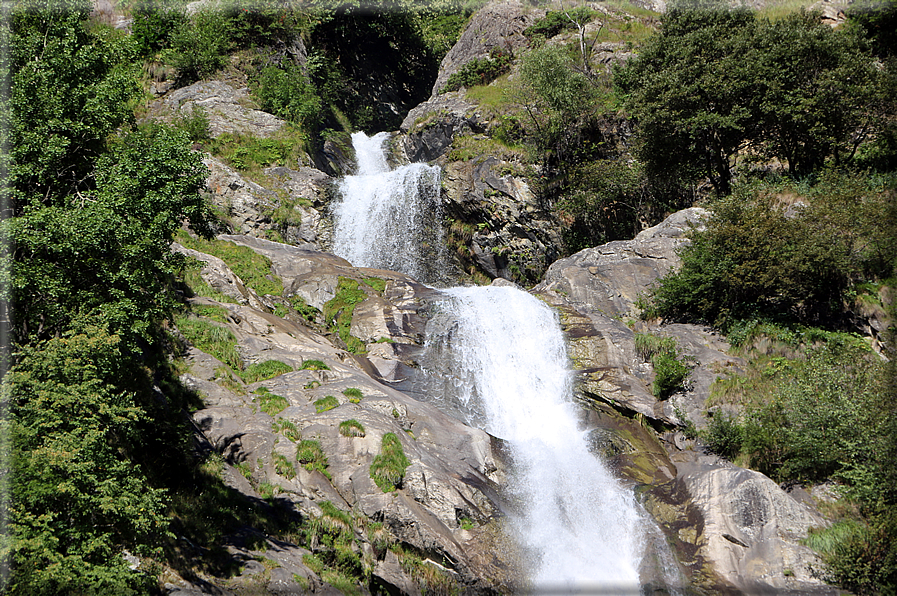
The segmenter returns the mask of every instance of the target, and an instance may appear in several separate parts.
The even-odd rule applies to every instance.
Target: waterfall
[[[613,478],[600,459],[589,452],[583,432],[578,427],[565,344],[555,313],[535,297],[510,286],[444,289],[428,327],[422,367],[434,380],[426,397],[454,415],[507,441],[511,448],[514,471],[508,490],[514,508],[507,518],[523,552],[533,588],[540,592],[581,593],[638,593],[642,543],[641,520],[632,495]],[[355,265],[397,270],[432,284],[446,268],[441,251],[438,168],[417,163],[390,170],[384,155],[385,133],[370,138],[358,132],[352,136],[358,162],[358,174],[345,177],[339,188],[343,198],[335,207],[335,252]]]
[[[440,312],[428,329],[431,372],[445,381],[446,394],[433,396],[495,436],[505,439],[512,448],[515,473],[510,489],[512,500],[519,505],[509,518],[525,554],[535,591],[638,593],[641,544],[640,518],[632,495],[621,487],[598,458],[588,451],[583,432],[577,428],[576,406],[570,401],[572,389],[564,339],[554,312],[535,297],[512,287],[491,287],[446,289],[444,298],[437,306]]]
[[[383,132],[368,138],[362,131],[351,135],[358,166],[356,175],[345,176],[339,184],[341,199],[333,206],[334,224],[334,253],[346,259],[356,266],[387,269],[404,273],[422,282],[441,285],[446,278],[440,197],[440,168],[417,162],[390,170],[384,148],[390,134]]]

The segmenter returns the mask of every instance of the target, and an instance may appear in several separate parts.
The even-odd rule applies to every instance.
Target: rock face
[[[710,215],[702,209],[689,209],[673,215],[629,241],[611,243],[586,250],[554,263],[533,292],[556,310],[568,339],[570,357],[575,368],[577,396],[591,411],[584,421],[593,451],[608,459],[615,471],[635,483],[636,494],[667,537],[689,588],[712,593],[837,593],[810,573],[819,564],[811,550],[800,544],[809,528],[826,524],[817,512],[798,502],[766,476],[701,453],[700,446],[673,429],[682,416],[701,427],[706,425],[703,414],[713,381],[744,364],[740,359],[727,354],[728,346],[717,334],[698,326],[679,324],[657,325],[635,320],[637,296],[680,263],[675,250],[687,241],[685,234],[691,226],[698,226]],[[651,364],[637,356],[634,340],[637,331],[675,338],[683,356],[691,362],[688,389],[661,401],[650,390],[654,375]],[[634,423],[632,416],[649,424]]]
[[[419,312],[433,291],[398,273],[353,268],[348,262],[331,255],[243,235],[223,235],[218,238],[247,247],[271,260],[271,274],[281,278],[285,297],[256,295],[220,259],[175,245],[176,249],[203,262],[202,279],[239,303],[220,303],[208,298],[193,298],[194,305],[225,309],[225,327],[236,337],[236,349],[245,365],[278,360],[293,371],[248,384],[216,358],[193,347],[188,352],[189,371],[182,376],[182,382],[203,397],[204,405],[192,418],[210,447],[224,458],[223,480],[233,489],[260,500],[263,488],[308,520],[328,515],[324,501],[355,516],[353,531],[373,577],[390,590],[413,595],[422,589],[419,578],[398,554],[381,546],[390,541],[437,563],[444,580],[473,592],[511,589],[518,582],[510,545],[502,545],[500,487],[505,481],[505,465],[500,443],[484,432],[467,426],[389,386],[405,366],[406,349],[421,342],[424,319]],[[298,296],[317,309],[336,296],[340,279],[358,280],[366,298],[355,305],[349,332],[368,343],[367,355],[347,352],[332,329],[288,314],[286,319],[269,312],[284,298]],[[302,582],[315,591],[328,590],[327,582],[305,564],[303,556],[315,550],[269,540],[263,547],[232,549],[233,556],[244,561],[241,580],[250,585],[264,569],[255,570],[253,557],[275,561],[278,566],[269,573],[268,589],[299,590]],[[387,432],[397,437],[409,462],[396,491],[384,492],[375,483],[369,470]],[[326,463],[316,468],[304,465],[299,453],[300,441],[314,441]],[[362,430],[346,434],[340,424],[353,419]],[[384,524],[376,546],[368,528],[377,527],[375,522]],[[263,403],[273,394],[283,401],[273,410]],[[171,585],[170,593],[191,593],[190,585]],[[381,279],[381,291],[363,281]]]
[[[528,7],[517,1],[511,1],[493,3],[476,12],[458,41],[442,60],[437,78],[432,90],[431,99],[438,95],[450,76],[472,59],[487,57],[493,47],[512,52],[525,46],[528,42],[521,32],[545,14],[544,10]]]
[[[259,137],[268,137],[276,133],[286,125],[285,121],[265,112],[246,106],[252,104],[248,88],[236,88],[224,81],[207,81],[193,84],[171,92],[151,104],[147,114],[148,118],[170,121],[175,115],[188,116],[194,114],[197,108],[201,108],[209,119],[211,136],[216,137],[224,133],[249,134]]]
[[[429,162],[443,156],[450,147],[455,136],[484,131],[475,112],[476,106],[465,101],[458,91],[438,96],[411,109],[401,124],[400,131],[405,135],[403,139],[405,155],[410,162]]]

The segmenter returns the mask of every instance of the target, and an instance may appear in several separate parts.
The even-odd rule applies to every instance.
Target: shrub
[[[657,336],[649,333],[636,333],[634,339],[635,347],[638,354],[644,359],[651,362],[655,373],[655,379],[652,386],[652,393],[659,399],[665,399],[675,392],[685,388],[685,382],[689,374],[689,370],[678,358],[679,354],[678,345],[674,338]]]
[[[350,419],[340,423],[339,428],[339,433],[346,437],[365,437],[365,428],[360,422],[354,419]]]
[[[206,10],[195,13],[192,23],[182,25],[171,36],[172,49],[168,55],[169,62],[178,69],[178,83],[185,84],[208,77],[224,66],[228,52],[231,46],[228,34],[226,20],[222,12],[211,10]]]
[[[337,399],[333,395],[329,395],[314,401],[315,408],[317,413],[321,413],[335,408],[339,406]]]
[[[456,72],[450,75],[445,85],[441,91],[445,92],[456,91],[463,87],[471,87],[477,85],[485,85],[491,82],[509,70],[512,58],[511,54],[503,51],[497,47],[493,47],[488,58],[476,58],[466,63]]]
[[[736,417],[718,410],[712,417],[706,430],[700,435],[711,451],[732,461],[740,453],[743,442],[743,430]]]
[[[557,35],[563,31],[577,28],[576,23],[584,24],[590,21],[595,13],[589,8],[585,6],[581,6],[568,11],[553,11],[547,12],[545,16],[523,31],[523,35],[529,38],[533,38],[539,36],[549,39]]]
[[[323,112],[323,103],[316,93],[314,87],[298,66],[290,63],[284,69],[271,66],[263,68],[255,94],[262,109],[301,126],[306,132],[315,132],[321,123],[321,116]]]
[[[386,433],[381,440],[381,452],[374,459],[369,469],[371,478],[383,492],[391,492],[401,486],[405,471],[410,463],[405,455],[399,438],[393,433]]]

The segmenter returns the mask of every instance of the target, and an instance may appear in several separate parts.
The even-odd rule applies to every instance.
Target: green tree
[[[858,146],[873,129],[873,123],[880,115],[872,109],[879,77],[868,50],[857,35],[842,31],[834,31],[827,25],[820,22],[818,13],[801,11],[781,20],[760,22],[752,43],[756,51],[753,75],[754,103],[750,110],[761,121],[757,140],[766,156],[787,162],[789,171],[793,176],[805,176],[820,168],[831,155],[837,163],[852,158]]]
[[[646,42],[636,58],[615,73],[615,82],[626,97],[625,106],[637,124],[638,131],[636,152],[650,176],[690,182],[707,177],[719,195],[728,194],[731,188],[732,171],[739,153],[757,133],[758,120],[750,110],[753,86],[756,82],[752,65],[755,60],[752,39],[756,25],[754,15],[747,9],[733,9],[710,3],[682,3],[672,4],[663,18],[661,31]]]
[[[119,339],[101,327],[81,321],[60,337],[19,350],[15,365],[5,380],[11,419],[12,462],[10,527],[14,537],[9,589],[16,594],[134,594],[146,592],[150,578],[130,571],[121,549],[143,556],[152,555],[168,528],[164,514],[165,492],[151,486],[133,457],[138,444],[138,424],[144,416],[136,394],[121,387],[151,387],[141,375],[132,356],[122,351]]]

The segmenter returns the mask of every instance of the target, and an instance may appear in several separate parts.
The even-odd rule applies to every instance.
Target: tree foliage
[[[879,81],[867,47],[852,31],[835,31],[820,22],[817,13],[800,12],[780,21],[759,20],[748,9],[732,9],[712,2],[674,3],[663,18],[661,32],[646,43],[636,59],[617,71],[615,81],[628,98],[625,104],[638,124],[638,155],[653,176],[668,176],[689,183],[708,177],[719,196],[728,194],[736,162],[742,154],[787,163],[791,175],[803,176],[819,168],[831,156],[837,161],[851,158],[875,120],[868,107]]]

